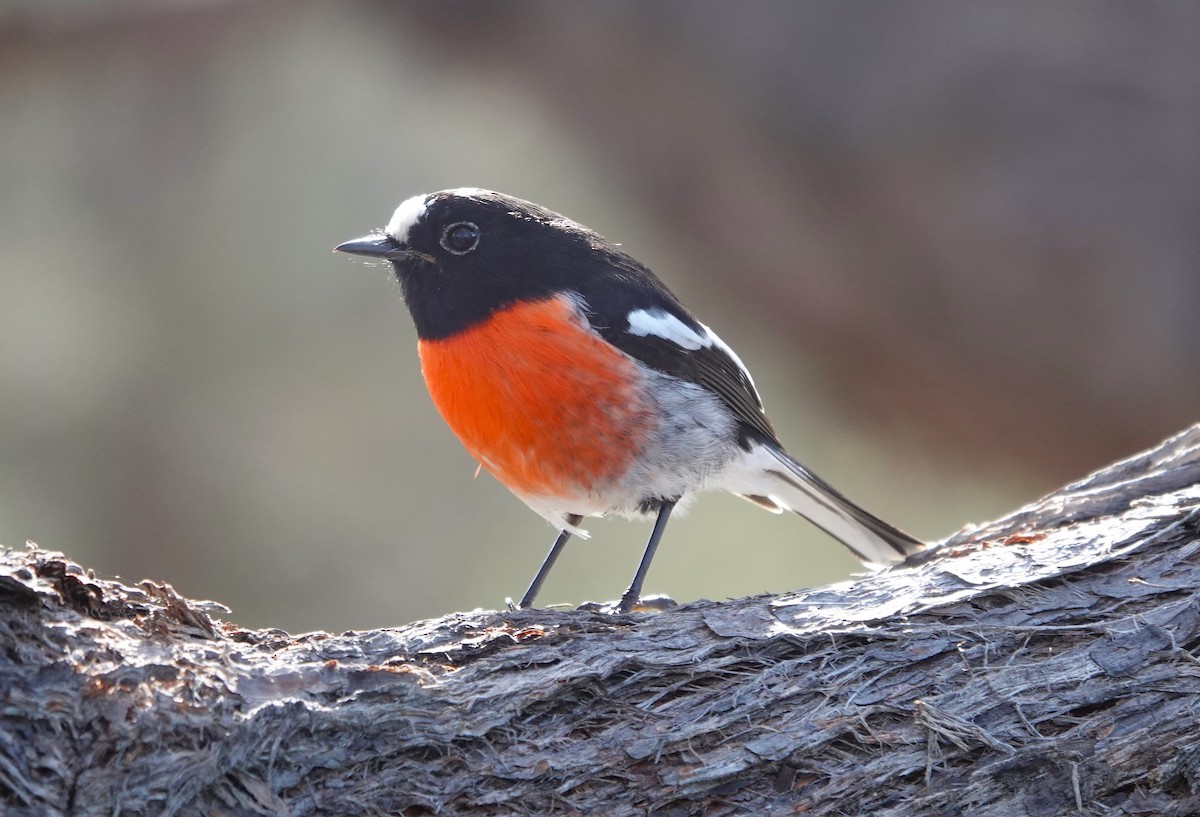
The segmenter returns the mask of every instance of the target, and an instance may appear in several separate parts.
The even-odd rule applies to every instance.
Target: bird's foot
[[[627,613],[643,613],[662,612],[676,608],[680,605],[673,599],[665,595],[653,595],[629,599],[623,598],[619,601],[599,602],[589,601],[581,604],[575,609],[585,612],[598,612],[613,615]]]

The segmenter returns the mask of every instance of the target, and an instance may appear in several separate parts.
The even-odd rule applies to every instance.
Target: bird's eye
[[[464,255],[474,250],[478,245],[480,238],[480,231],[477,225],[469,222],[457,222],[445,228],[440,242],[442,247],[455,255]]]

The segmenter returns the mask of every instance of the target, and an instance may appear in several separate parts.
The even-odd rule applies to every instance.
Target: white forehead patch
[[[675,316],[660,308],[632,310],[627,316],[629,333],[638,336],[655,336],[671,342],[682,348],[694,351],[712,345],[712,337],[707,333],[702,335],[689,327]]]
[[[422,194],[410,198],[401,203],[395,211],[385,230],[388,235],[400,243],[405,243],[411,229],[425,212],[428,195]]]
[[[463,187],[432,194],[423,194],[411,197],[400,204],[395,211],[385,230],[386,234],[401,243],[405,243],[412,228],[425,213],[432,198],[445,196],[478,197],[497,194],[484,189],[471,187]]]

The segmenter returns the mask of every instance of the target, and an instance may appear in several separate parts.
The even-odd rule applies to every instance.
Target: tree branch
[[[1199,686],[1200,679],[1200,430],[1198,426],[989,525],[960,533],[908,566],[829,587],[718,603],[703,601],[658,614],[611,615],[583,610],[473,611],[392,629],[339,635],[249,631],[210,618],[221,606],[179,598],[169,586],[146,581],[136,588],[97,578],[58,554],[32,549],[0,557],[0,804],[9,815],[183,815],[576,814],[633,815],[836,814],[917,815],[1193,814],[1200,810]]]

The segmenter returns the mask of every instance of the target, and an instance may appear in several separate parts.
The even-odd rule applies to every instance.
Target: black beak
[[[391,260],[402,260],[413,255],[408,250],[404,249],[390,236],[381,234],[376,234],[355,239],[341,244],[334,248],[334,252]]]

